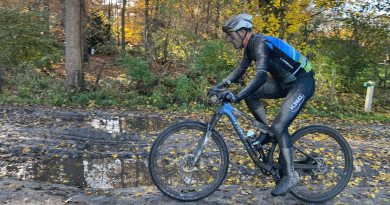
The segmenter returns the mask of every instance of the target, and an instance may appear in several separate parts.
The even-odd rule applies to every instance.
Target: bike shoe
[[[288,175],[283,176],[281,180],[271,192],[271,195],[275,197],[278,196],[285,196],[289,191],[290,193],[291,188],[298,184],[300,180],[299,174],[295,171],[293,176],[286,176]]]

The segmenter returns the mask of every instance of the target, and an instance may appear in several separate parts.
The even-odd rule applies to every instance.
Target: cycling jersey
[[[252,35],[249,40],[245,49],[243,58],[240,64],[221,84],[224,86],[236,81],[242,76],[254,60],[255,62],[255,75],[245,88],[236,96],[240,99],[244,99],[259,89],[266,81],[266,73],[268,72],[274,77],[275,81],[284,85],[289,84],[300,78],[314,75],[314,71],[309,61],[293,47],[284,41],[275,37],[262,35]]]

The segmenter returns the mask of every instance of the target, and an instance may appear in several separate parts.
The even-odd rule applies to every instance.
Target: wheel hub
[[[322,174],[326,172],[328,168],[327,163],[325,159],[326,158],[320,157],[316,157],[315,160],[312,161],[313,165],[315,164],[317,165],[317,169],[313,169],[312,171],[317,175]]]
[[[187,154],[184,156],[183,157],[180,162],[180,166],[184,172],[191,172],[196,170],[198,169],[194,166],[192,164],[193,158],[194,160],[194,155],[192,154]]]

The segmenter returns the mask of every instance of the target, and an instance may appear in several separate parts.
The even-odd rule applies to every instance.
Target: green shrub
[[[172,103],[172,97],[171,93],[166,85],[160,84],[159,85],[155,86],[153,90],[153,93],[151,97],[151,103],[153,104],[160,109],[167,109]]]
[[[119,53],[119,49],[117,47],[115,42],[112,42],[108,41],[110,42],[99,43],[94,47],[96,54],[101,54],[110,55]]]
[[[176,102],[180,105],[185,104],[183,103],[188,104],[193,100],[192,93],[193,89],[194,89],[190,84],[190,80],[184,75],[180,75],[176,83],[176,88],[174,92],[174,94],[175,102]]]
[[[336,37],[328,38],[323,37],[317,41],[317,46],[313,49],[316,54],[313,63],[315,69],[325,75],[328,82],[331,83],[332,71],[336,69],[336,85],[338,84],[337,90],[344,92],[349,92],[356,91],[361,93],[364,88],[362,85],[365,81],[370,80],[366,77],[372,76],[369,72],[372,66],[370,62],[374,60],[369,55],[369,51],[363,48],[356,42],[344,40]]]
[[[194,62],[190,66],[194,68],[194,72],[204,75],[205,73],[210,74],[218,81],[220,81],[226,77],[238,64],[238,56],[242,56],[238,53],[228,44],[222,40],[214,40],[210,41],[204,42],[204,46],[197,55],[195,53]]]
[[[51,63],[60,60],[60,51],[61,45],[51,38],[49,15],[49,13],[41,10],[33,10],[27,11],[23,8],[19,7],[15,9],[11,9],[0,7],[0,47],[14,65],[18,65],[22,62],[32,62],[37,67],[43,68],[44,67],[51,69]]]
[[[129,55],[126,55],[125,57],[117,59],[117,63],[123,68],[127,69],[127,76],[131,77],[132,80],[135,81],[137,90],[139,90],[143,93],[151,93],[152,89],[152,85],[155,81],[155,76],[151,74],[148,61],[145,61],[138,57],[139,58],[134,58]]]

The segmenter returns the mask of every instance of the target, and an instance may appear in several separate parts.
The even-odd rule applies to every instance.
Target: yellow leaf
[[[61,158],[65,159],[68,158],[68,155],[65,155]]]
[[[138,197],[143,195],[143,193],[138,193],[134,196]]]
[[[375,195],[372,193],[370,194],[365,195],[369,198],[375,198]]]
[[[92,193],[90,192],[85,193],[88,195]]]
[[[113,134],[113,138],[116,138],[116,134]]]
[[[25,147],[22,152],[29,152],[32,151],[28,148],[30,147]]]
[[[116,154],[110,155],[114,158],[117,158],[118,155]]]
[[[86,158],[87,156],[86,152],[85,154],[82,155],[83,158]]]

